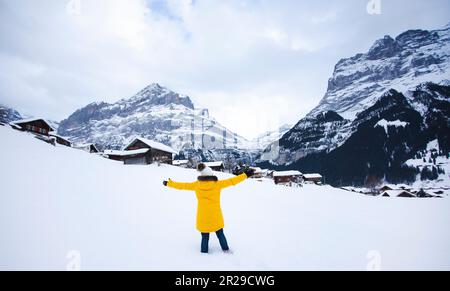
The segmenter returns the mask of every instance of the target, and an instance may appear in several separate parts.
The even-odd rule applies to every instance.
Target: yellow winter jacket
[[[228,187],[233,186],[243,181],[247,178],[246,174],[243,174],[226,180],[212,181],[198,181],[191,183],[180,183],[169,180],[167,186],[175,189],[182,190],[195,191],[198,200],[197,217],[197,228],[200,232],[205,233],[215,232],[223,228],[224,228],[224,221],[220,204],[220,198],[221,190]]]

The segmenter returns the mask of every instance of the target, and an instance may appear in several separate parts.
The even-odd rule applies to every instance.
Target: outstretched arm
[[[246,179],[247,179],[247,175],[245,173],[240,175],[229,179],[218,181],[219,185],[222,189],[225,188],[232,186],[234,186],[242,182]]]
[[[194,191],[196,186],[197,182],[189,183],[185,183],[175,182],[169,179],[167,182],[167,186],[175,189],[182,190]]]

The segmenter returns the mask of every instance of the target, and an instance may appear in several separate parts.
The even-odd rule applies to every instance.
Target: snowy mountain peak
[[[386,91],[392,88],[403,92],[415,88],[418,84],[430,81],[438,83],[447,78],[450,67],[450,29],[437,30],[409,30],[399,35],[395,39],[389,36],[377,40],[367,53],[361,53],[349,58],[340,60],[335,67],[333,75],[329,80],[327,92],[319,104],[308,116],[316,117],[319,112],[334,111],[347,119],[352,120],[356,118],[357,113],[369,108]]]
[[[127,103],[140,104],[147,103],[150,105],[164,105],[177,104],[186,106],[187,108],[194,109],[194,105],[189,97],[185,95],[181,95],[172,91],[165,87],[164,87],[157,83],[153,83],[140,91],[135,95],[129,99],[123,99],[121,103]]]
[[[67,137],[77,143],[95,143],[102,148],[119,149],[123,147],[131,137],[139,136],[157,141],[166,144],[179,151],[194,149],[210,150],[223,149],[250,149],[254,145],[242,137],[232,132],[217,122],[214,118],[209,116],[207,109],[195,109],[191,100],[188,96],[179,94],[154,82],[130,98],[124,99],[112,104],[101,102],[92,103],[78,110],[61,123],[58,130],[59,134]]]
[[[391,37],[387,35],[384,38],[377,40],[373,46],[372,46],[367,55],[368,60],[374,60],[382,58],[389,58],[393,56],[398,52],[402,49],[401,48],[399,44]]]

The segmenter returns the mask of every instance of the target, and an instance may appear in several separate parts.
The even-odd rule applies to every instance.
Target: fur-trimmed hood
[[[216,182],[218,181],[218,177],[216,176],[198,176],[198,181],[205,182]]]

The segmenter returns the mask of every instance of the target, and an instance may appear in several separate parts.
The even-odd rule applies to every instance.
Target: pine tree
[[[431,180],[435,180],[438,179],[439,176],[437,168],[433,166],[432,171],[432,173]]]

